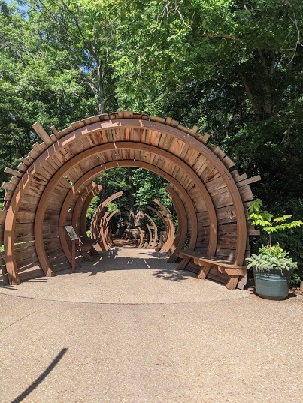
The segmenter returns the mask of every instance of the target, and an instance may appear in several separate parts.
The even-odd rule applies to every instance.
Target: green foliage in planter
[[[249,218],[252,223],[266,233],[268,237],[268,245],[260,247],[258,254],[254,254],[249,258],[247,260],[249,268],[255,267],[257,271],[264,271],[269,270],[274,267],[283,270],[295,270],[298,266],[289,255],[278,243],[272,246],[272,235],[296,228],[302,226],[303,222],[300,220],[291,220],[292,216],[287,214],[277,217],[267,211],[262,209],[262,202],[260,199],[256,199],[249,207]],[[293,272],[292,282],[296,283],[300,281],[299,275],[295,272]]]
[[[292,270],[297,268],[297,263],[292,261],[292,258],[289,257],[287,252],[285,251],[278,245],[270,246],[271,245],[264,246],[259,249],[259,254],[253,254],[250,258],[246,258],[248,263],[249,261],[248,268],[256,268],[257,271],[268,271],[273,268],[277,268],[281,270],[281,271],[286,270]]]
[[[262,201],[259,199],[255,199],[249,207],[249,219],[255,226],[259,227],[268,234],[269,238],[269,245],[271,245],[272,235],[274,233],[280,232],[289,229],[300,227],[303,223],[301,220],[297,220],[289,221],[292,217],[292,215],[284,215],[279,217],[275,217],[267,211],[262,209]]]

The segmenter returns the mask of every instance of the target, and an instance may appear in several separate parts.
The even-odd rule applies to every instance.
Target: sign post
[[[73,227],[71,226],[65,226],[65,230],[66,230],[69,237],[71,241],[71,260],[72,272],[74,273],[76,268],[75,255],[75,241],[79,239]]]

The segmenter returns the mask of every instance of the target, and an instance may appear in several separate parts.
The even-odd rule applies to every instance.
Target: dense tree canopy
[[[60,130],[71,122],[100,112],[127,109],[163,116],[171,116],[187,126],[198,124],[201,131],[210,132],[214,143],[221,146],[236,162],[239,171],[261,175],[263,181],[254,187],[255,192],[272,211],[293,213],[296,219],[303,215],[302,195],[303,191],[303,48],[302,40],[303,24],[303,2],[299,0],[131,0],[126,2],[121,0],[30,0],[11,2],[0,1],[0,44],[1,48],[0,71],[0,176],[4,180],[3,167],[8,166],[14,167],[37,138],[30,126],[37,120],[46,128],[53,124]],[[133,204],[140,208],[148,191],[148,178],[142,188],[137,188]],[[295,254],[302,255],[297,244]],[[127,182],[125,175],[120,184]]]

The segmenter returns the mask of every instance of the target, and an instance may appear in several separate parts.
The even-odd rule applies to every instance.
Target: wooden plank
[[[233,206],[233,200],[229,192],[227,191],[228,192],[221,193],[214,195],[212,195],[213,200],[216,207],[217,208],[219,208],[229,206]]]
[[[258,174],[257,176],[254,176],[250,178],[240,181],[238,181],[238,186],[241,187],[242,187],[246,185],[250,185],[249,184],[257,182],[261,180],[261,178]]]
[[[244,186],[239,188],[239,192],[243,201],[252,201],[254,198],[253,194],[249,186],[247,185]]]
[[[50,145],[53,143],[49,136],[42,126],[39,122],[35,122],[32,126],[32,127],[45,144]]]
[[[163,124],[165,123],[165,119],[157,116],[150,116],[150,120],[156,122],[163,123]]]
[[[229,169],[235,166],[235,163],[226,155],[222,161],[228,169]]]
[[[3,182],[1,187],[3,187],[1,188],[7,190],[11,191],[14,191],[16,187],[16,184],[14,184],[10,182]]]
[[[8,167],[5,167],[4,172],[13,176],[15,176],[19,178],[21,178],[23,176],[19,171],[12,169]]]
[[[60,136],[59,132],[53,124],[50,128],[52,132],[58,140],[59,138],[60,140]]]
[[[27,211],[24,211],[20,210],[17,215],[16,220],[16,222],[21,223],[29,223],[34,222],[35,218],[35,211],[30,211],[32,212]]]

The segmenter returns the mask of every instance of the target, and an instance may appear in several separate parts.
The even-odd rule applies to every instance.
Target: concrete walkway
[[[0,379],[0,402],[135,402],[176,402],[180,403],[203,402],[302,402],[303,390],[303,296],[292,296],[284,301],[262,300],[250,291],[229,291],[223,286],[214,282],[197,280],[191,273],[174,271],[175,264],[166,264],[164,256],[156,252],[136,249],[115,249],[109,257],[105,254],[95,263],[84,263],[76,274],[64,273],[53,278],[41,278],[26,282],[17,287],[0,288],[0,340],[1,346]]]

